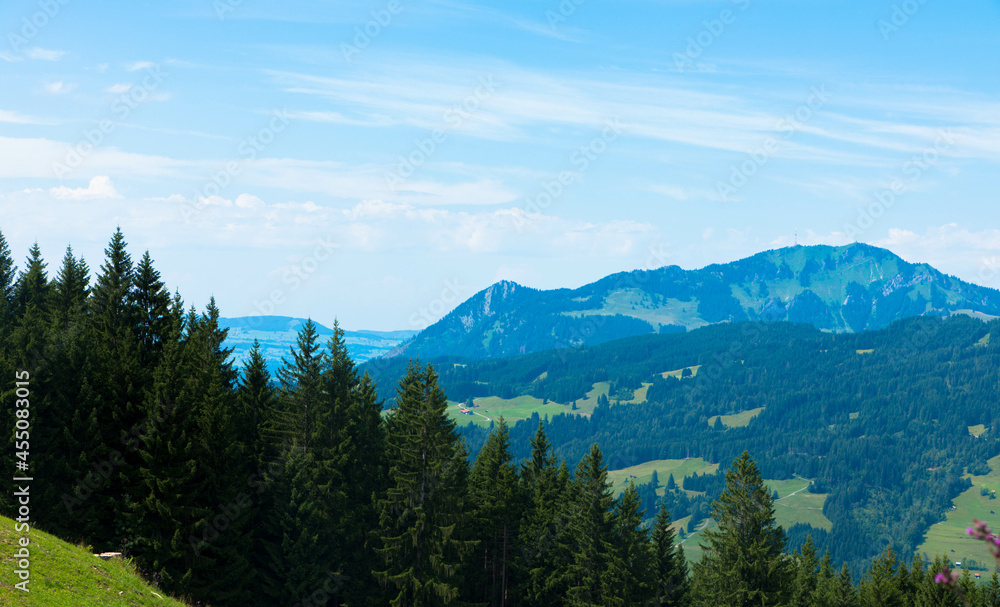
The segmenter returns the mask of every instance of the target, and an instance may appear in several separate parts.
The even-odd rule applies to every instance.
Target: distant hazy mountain
[[[259,341],[270,370],[273,374],[281,363],[282,358],[289,358],[289,348],[295,344],[298,331],[307,319],[278,316],[251,316],[235,318],[219,318],[220,327],[229,329],[226,346],[234,349],[234,356],[240,366],[245,359],[255,339]],[[415,335],[416,331],[395,331],[385,332],[360,330],[362,331],[345,331],[345,339],[350,354],[357,364],[383,355]],[[324,344],[333,333],[331,329],[316,322],[319,334]]]
[[[496,283],[467,300],[446,316],[389,354],[428,358],[444,355],[475,357],[506,356],[563,347],[593,344],[646,333],[682,331],[714,323],[751,320],[806,322],[826,331],[853,332],[883,327],[903,317],[960,313],[1000,316],[1000,291],[967,283],[924,264],[910,264],[887,250],[858,243],[846,246],[799,246],[767,251],[741,260],[688,271],[676,266],[614,274],[577,289],[537,290],[506,281]]]

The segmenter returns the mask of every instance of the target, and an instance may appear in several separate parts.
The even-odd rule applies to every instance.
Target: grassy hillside
[[[806,491],[809,481],[800,477],[787,480],[764,480],[770,491],[778,491],[779,498],[775,503],[775,521],[786,530],[797,523],[808,524],[816,528],[828,530],[832,529],[832,522],[823,515],[822,508],[827,496],[826,494],[813,494]],[[704,554],[699,544],[704,529],[717,529],[713,519],[708,519],[707,524],[700,525],[699,531],[689,535],[682,541],[686,557],[690,563],[699,560]],[[686,517],[675,524],[675,529],[685,526],[690,520]]]
[[[2,570],[0,589],[0,605],[15,607],[19,606],[56,607],[109,607],[118,606],[141,607],[149,606],[166,607],[185,607],[183,603],[168,597],[144,581],[129,562],[118,559],[104,560],[94,556],[90,550],[72,545],[53,536],[33,529],[30,533],[31,572],[30,595],[12,587],[18,581],[13,574],[15,545],[21,534],[14,530],[14,521],[0,516],[0,566]]]
[[[467,410],[465,403],[449,402],[447,413],[461,425],[471,422],[479,426],[488,427],[492,421],[498,421],[501,416],[511,425],[525,419],[529,419],[535,413],[544,418],[547,414],[550,417],[563,413],[577,414],[588,416],[595,410],[599,396],[608,396],[609,386],[607,382],[593,383],[593,389],[587,393],[586,398],[576,400],[577,409],[572,409],[572,403],[545,402],[541,399],[528,395],[524,395],[509,399],[492,396],[473,399],[474,407]],[[462,413],[463,409],[470,411],[470,413]]]
[[[983,542],[970,538],[965,531],[971,526],[973,518],[986,521],[995,528],[1000,526],[1000,499],[992,498],[994,490],[1000,491],[1000,455],[988,460],[992,472],[981,476],[967,475],[974,485],[952,501],[954,509],[947,512],[944,521],[936,523],[930,527],[917,551],[926,554],[932,559],[937,554],[943,555],[953,561],[958,561],[982,570],[992,570],[993,562]],[[981,489],[986,489],[990,495],[981,495]]]
[[[656,470],[661,487],[658,493],[662,495],[669,476],[673,475],[676,483],[681,486],[683,478],[696,474],[711,474],[716,472],[719,466],[705,462],[702,458],[691,458],[689,459],[655,460],[617,470],[609,470],[608,479],[615,488],[616,493],[620,494],[625,488],[630,480],[637,485],[648,483],[651,479],[653,471]]]

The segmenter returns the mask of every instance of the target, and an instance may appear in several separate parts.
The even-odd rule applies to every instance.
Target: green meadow
[[[970,564],[982,570],[992,570],[993,561],[984,543],[969,537],[965,531],[972,525],[973,519],[984,520],[992,526],[1000,524],[1000,515],[994,513],[1000,511],[1000,500],[981,495],[981,488],[1000,491],[1000,455],[987,461],[991,467],[991,472],[981,476],[966,475],[974,485],[953,500],[954,509],[945,513],[945,520],[932,525],[926,534],[923,542],[917,549],[918,553],[925,554],[931,559],[940,554],[952,561],[962,562],[967,568]]]
[[[15,532],[13,520],[0,516],[0,581],[0,605],[14,607],[24,606],[55,607],[144,607],[148,606],[171,607],[184,607],[184,604],[167,596],[147,583],[138,575],[130,562],[116,558],[105,560],[95,556],[90,549],[74,546],[49,534],[33,529],[28,533],[31,575],[28,595],[14,588],[13,584],[20,580],[14,576],[16,544],[22,534]]]

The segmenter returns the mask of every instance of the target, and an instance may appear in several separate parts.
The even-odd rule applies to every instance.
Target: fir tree
[[[905,592],[901,586],[899,571],[901,567],[892,548],[888,546],[880,557],[873,561],[859,588],[859,596],[861,607],[902,607],[907,604]]]
[[[836,607],[860,607],[860,599],[852,581],[850,573],[846,563],[843,563],[840,572],[838,576],[832,604]]]
[[[6,328],[12,320],[14,305],[14,296],[17,270],[7,242],[4,236],[0,231],[0,337],[4,334]]]
[[[148,390],[152,389],[150,373],[140,367],[140,350],[136,335],[136,310],[132,296],[134,269],[122,232],[118,228],[105,251],[105,260],[88,300],[89,331],[95,365],[91,383],[96,418],[99,422],[99,440],[95,441],[96,451],[87,455],[94,460],[106,461],[122,443],[123,438],[147,425],[148,419],[144,417],[143,404]],[[132,519],[127,516],[129,496],[141,484],[137,470],[141,463],[136,450],[127,449],[120,452],[123,460],[97,498],[100,511],[95,513],[103,527],[91,539],[96,549],[128,549],[133,532],[122,523]]]
[[[389,487],[378,503],[379,514],[378,549],[383,565],[375,571],[376,578],[389,589],[389,604],[395,607],[414,607],[420,605],[454,605],[459,599],[459,589],[463,586],[462,570],[466,558],[475,543],[463,537],[467,498],[468,466],[465,459],[465,451],[455,433],[454,423],[446,414],[447,399],[437,384],[437,375],[430,366],[421,367],[413,361],[397,389],[397,407],[389,417],[387,431]]]
[[[474,589],[474,600],[493,606],[512,605],[515,583],[512,574],[512,564],[519,527],[522,504],[521,490],[516,468],[511,460],[509,430],[506,423],[501,416],[499,424],[494,428],[476,459],[470,475],[469,492],[474,508],[475,537],[479,541],[477,555],[474,559],[478,572],[471,584]]]
[[[614,598],[618,588],[608,587],[624,577],[622,569],[624,564],[615,559],[613,507],[614,501],[601,451],[595,443],[587,455],[582,458],[577,468],[574,485],[576,494],[571,525],[572,535],[576,541],[572,562],[567,573],[569,584],[568,596],[570,605],[578,606],[607,604],[612,601],[619,602]]]
[[[701,561],[695,565],[694,591],[697,604],[707,607],[721,605],[739,607],[781,605],[794,577],[788,561],[782,554],[785,543],[784,530],[775,523],[772,499],[756,465],[745,451],[726,473],[726,486],[719,498],[712,503],[712,515],[718,525],[718,531],[704,531],[706,552]]]
[[[790,607],[809,607],[813,601],[817,586],[819,562],[817,558],[814,544],[811,535],[807,535],[806,539],[800,548],[799,553],[796,557],[796,569],[794,585],[790,603]]]
[[[612,556],[616,566],[610,568],[607,583],[607,594],[614,598],[611,604],[633,605],[646,604],[654,595],[655,583],[652,553],[649,534],[642,526],[644,512],[640,508],[639,494],[633,482],[629,484],[619,499],[613,516],[615,552]]]
[[[83,259],[74,257],[72,247],[67,247],[60,269],[53,284],[52,305],[54,328],[58,331],[65,331],[70,329],[71,321],[80,319],[89,291],[89,268]]]
[[[278,476],[272,476],[274,506],[266,515],[264,534],[268,559],[265,590],[272,602],[306,598],[330,573],[343,577],[347,556],[364,539],[358,521],[351,519],[347,477],[353,461],[351,442],[352,424],[347,410],[355,375],[350,359],[338,361],[331,366],[331,359],[319,344],[317,326],[309,319],[299,331],[296,345],[278,373],[286,435],[291,440],[284,452],[284,466]],[[349,546],[347,538],[354,534]]]
[[[672,528],[670,514],[662,502],[654,524],[651,540],[652,544],[652,566],[655,583],[652,604],[661,607],[688,607],[691,603],[691,590],[687,567],[683,554],[683,549],[676,541],[676,536]]]
[[[146,251],[135,269],[134,284],[131,297],[134,304],[134,312],[136,316],[136,337],[139,344],[140,367],[145,370],[154,370],[159,361],[161,351],[169,335],[171,321],[169,316],[170,296],[160,278],[160,273],[154,268],[148,251]]]
[[[241,449],[230,351],[222,346],[227,332],[218,326],[219,313],[212,299],[202,317],[192,311],[185,322],[186,336],[180,344],[177,339],[182,327],[175,319],[160,367],[156,371],[154,387],[146,404],[147,419],[157,423],[138,444],[144,465],[139,472],[145,492],[133,507],[137,550],[145,570],[156,575],[165,589],[196,601],[238,605],[245,604],[251,597],[249,586],[251,536],[247,533],[252,506],[246,480],[250,467]]]
[[[520,547],[516,560],[519,582],[519,595],[526,605],[542,607],[564,605],[566,590],[566,574],[572,554],[570,544],[567,540],[572,540],[568,527],[570,514],[568,506],[571,502],[569,474],[564,461],[560,468],[556,468],[554,456],[544,430],[543,424],[540,420],[535,435],[531,438],[532,456],[522,464],[521,482],[526,504],[520,527]]]
[[[319,342],[316,324],[310,319],[303,326],[298,333],[296,346],[290,349],[291,358],[284,361],[284,365],[278,372],[282,410],[287,413],[285,431],[287,439],[294,440],[306,453],[310,453],[310,445],[317,431],[316,419],[320,411],[321,394],[323,389],[323,370],[327,362],[326,355]]]

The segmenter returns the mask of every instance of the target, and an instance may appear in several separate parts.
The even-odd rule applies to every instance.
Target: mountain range
[[[255,339],[260,343],[261,350],[272,373],[281,366],[283,358],[289,358],[289,348],[296,343],[297,333],[305,323],[306,319],[281,316],[249,316],[251,317],[219,318],[220,328],[229,329],[225,346],[233,349],[233,356],[238,366],[243,366]],[[348,351],[354,361],[359,364],[370,359],[386,354],[401,343],[415,335],[416,331],[346,331],[344,336]],[[333,329],[315,322],[319,334],[324,344],[333,333]]]
[[[676,266],[617,273],[575,289],[537,290],[509,281],[498,282],[472,296],[432,326],[387,353],[386,357],[431,358],[447,355],[475,358],[502,357],[552,349],[596,344],[635,335],[680,332],[716,323],[758,320],[807,323],[828,332],[854,332],[882,328],[899,319],[917,316],[948,316],[961,312],[987,320],[1000,316],[1000,291],[969,283],[940,272],[926,263],[909,263],[888,250],[856,242],[845,246],[796,246],[767,251],[736,261],[688,271]]]

